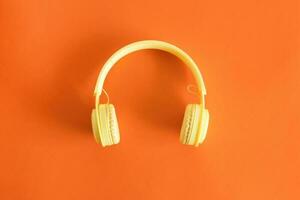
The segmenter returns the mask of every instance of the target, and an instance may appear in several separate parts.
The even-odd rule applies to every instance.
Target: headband
[[[99,102],[99,98],[101,94],[103,89],[103,85],[106,77],[111,68],[121,59],[127,55],[136,51],[148,49],[155,49],[164,51],[174,55],[186,64],[191,70],[196,81],[197,86],[200,91],[201,95],[200,99],[202,103],[203,109],[205,106],[205,99],[206,91],[203,79],[197,65],[189,55],[179,48],[171,44],[165,42],[154,40],[143,40],[145,41],[140,41],[132,43],[120,49],[113,54],[106,62],[101,70],[97,80],[96,86],[94,92],[96,99],[95,104],[96,102],[96,109],[98,108]]]

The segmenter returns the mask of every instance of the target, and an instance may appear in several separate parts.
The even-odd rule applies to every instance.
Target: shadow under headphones
[[[201,92],[200,99],[202,104],[189,104],[186,108],[180,135],[180,142],[183,144],[197,146],[203,142],[206,136],[209,120],[209,113],[205,106],[205,100],[206,90],[202,76],[196,64],[189,55],[179,48],[171,44],[165,42],[154,40],[145,40],[132,43],[120,49],[109,58],[104,65],[99,75],[94,92],[95,100],[95,107],[92,111],[91,117],[94,136],[97,143],[101,143],[103,147],[120,143],[120,137],[117,119],[114,107],[112,104],[99,104],[99,99],[101,94],[103,90],[104,81],[109,71],[120,59],[133,52],[146,49],[155,49],[164,51],[174,55],[184,62],[189,67],[193,74],[198,88]]]

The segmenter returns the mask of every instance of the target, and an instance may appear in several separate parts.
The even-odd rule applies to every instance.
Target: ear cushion
[[[186,108],[183,122],[180,135],[180,140],[182,144],[193,145],[195,145],[194,144],[196,140],[196,137],[200,124],[196,122],[198,121],[199,123],[199,115],[201,108],[198,104],[189,104]]]
[[[92,126],[95,139],[97,143],[102,143],[102,146],[108,146],[119,143],[120,139],[118,124],[116,115],[114,107],[112,104],[100,104],[99,107],[98,116],[99,114],[99,120],[97,121],[96,115],[96,111],[97,110],[93,109],[91,119],[92,117]]]
[[[197,146],[204,141],[206,134],[208,123],[208,116],[209,118],[208,112],[206,109],[202,109],[202,106],[198,104],[189,104],[186,108],[183,123],[181,130],[180,136],[180,140],[182,144],[193,145]]]

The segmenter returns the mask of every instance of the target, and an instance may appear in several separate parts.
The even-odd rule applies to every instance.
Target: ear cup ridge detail
[[[199,130],[201,122],[201,118],[198,117],[201,115],[202,109],[200,105],[198,104],[189,104],[186,108],[185,114],[181,130],[180,139],[181,143],[189,145],[197,145],[197,140],[199,132]]]
[[[193,105],[191,105],[189,116],[188,119],[189,117],[188,123],[188,127],[189,127],[186,133],[186,139],[185,143],[188,144],[191,138],[191,135],[193,134],[191,134],[194,127],[194,123],[193,123],[195,116],[195,106]]]
[[[188,108],[189,107],[188,105],[186,109],[185,112],[183,122],[180,135],[180,142],[184,144],[186,143],[188,134],[184,134],[187,133],[188,133],[190,129],[191,125],[191,120],[192,110]]]
[[[108,137],[110,145],[111,144],[113,144],[113,142],[110,126],[110,122],[111,124],[110,117],[110,110],[109,105],[104,105],[104,109],[106,114],[105,116],[106,116],[105,118],[106,120],[105,124],[106,128],[106,133]]]
[[[109,105],[109,125],[112,139],[114,144],[120,143],[119,142],[120,138],[118,133],[119,133],[118,125],[116,116],[114,107],[112,106],[114,105]]]
[[[199,129],[200,122],[199,121],[199,115],[200,109],[201,109],[199,105],[195,104],[193,104],[191,109],[193,110],[193,115],[191,121],[191,126],[192,126],[190,131],[188,135],[189,135],[189,139],[187,143],[191,145],[195,145],[196,141],[196,139]]]
[[[98,112],[99,118],[98,122],[97,119],[96,111],[94,108],[91,115],[92,121],[92,127],[95,139],[97,143],[101,143],[103,147],[104,146],[108,146],[119,143],[120,140],[119,131],[117,119],[114,107],[112,104],[101,104],[100,103]]]

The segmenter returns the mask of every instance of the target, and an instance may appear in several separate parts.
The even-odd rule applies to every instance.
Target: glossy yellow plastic
[[[132,43],[116,51],[106,62],[101,70],[97,80],[96,86],[94,91],[95,99],[95,108],[92,112],[92,125],[96,141],[104,146],[111,145],[119,143],[120,137],[115,112],[112,105],[109,106],[104,104],[99,105],[99,99],[103,89],[103,85],[106,77],[111,68],[122,58],[129,54],[139,50],[150,49],[156,49],[171,53],[181,60],[189,67],[193,74],[196,81],[197,86],[201,92],[200,98],[201,104],[191,104],[187,106],[183,123],[180,135],[180,141],[184,144],[197,146],[205,140],[209,119],[208,111],[205,107],[205,100],[206,90],[202,76],[196,64],[189,55],[179,48],[171,44],[162,41],[152,40],[145,40]],[[114,127],[114,129],[110,129],[109,127]]]

